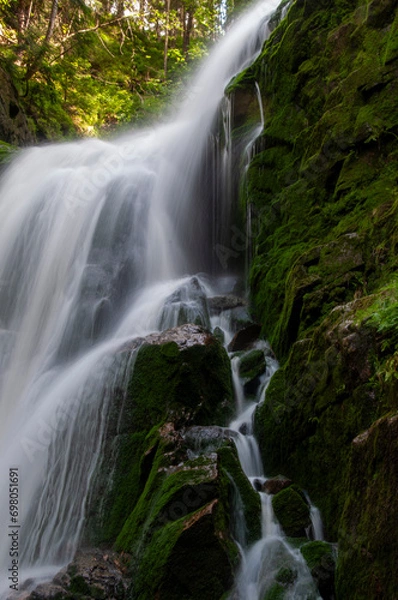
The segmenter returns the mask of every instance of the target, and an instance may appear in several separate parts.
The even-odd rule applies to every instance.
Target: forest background
[[[126,124],[145,122],[163,109],[173,95],[178,94],[185,77],[208,50],[210,45],[222,34],[230,19],[246,2],[242,0],[109,0],[0,0],[0,140],[24,145],[33,141],[67,139],[90,135],[103,136]]]

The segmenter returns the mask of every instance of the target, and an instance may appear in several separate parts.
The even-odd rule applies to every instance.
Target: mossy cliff
[[[260,84],[266,123],[248,174],[248,197],[254,225],[252,266],[250,279],[254,312],[282,364],[271,382],[265,403],[257,412],[255,425],[268,475],[282,472],[306,488],[321,509],[329,538],[339,540],[342,551],[338,562],[337,595],[340,599],[392,598],[398,586],[398,573],[391,565],[398,564],[398,547],[389,538],[387,521],[394,521],[398,509],[396,495],[389,481],[397,477],[396,440],[391,434],[387,440],[378,435],[398,408],[397,387],[398,333],[397,254],[398,232],[398,16],[396,0],[295,0],[284,19],[275,27],[258,60],[233,83],[241,95],[246,88],[250,96],[254,80]],[[353,441],[369,429],[366,444]]]

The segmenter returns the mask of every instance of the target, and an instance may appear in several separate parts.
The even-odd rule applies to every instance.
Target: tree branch
[[[79,30],[75,32],[69,34],[62,39],[62,43],[66,41],[71,38],[84,33],[94,32],[102,28],[118,23],[123,20],[129,19],[132,15],[124,15],[124,16],[116,18],[104,23],[97,23],[97,25],[93,27]]]

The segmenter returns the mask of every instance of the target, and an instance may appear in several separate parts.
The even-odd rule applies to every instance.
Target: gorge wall
[[[257,62],[233,82],[239,114],[240,98],[248,97],[254,81],[259,82],[265,111],[265,126],[249,171],[249,204],[253,227],[253,258],[250,280],[254,310],[282,365],[272,380],[265,403],[256,411],[256,427],[268,476],[282,472],[298,481],[321,509],[329,538],[339,541],[337,598],[394,598],[398,583],[395,565],[398,560],[398,546],[392,532],[397,528],[397,437],[397,348],[398,298],[397,294],[398,122],[397,88],[398,62],[397,4],[395,0],[349,2],[344,0],[325,1],[297,0],[290,8],[286,18],[275,29]]]

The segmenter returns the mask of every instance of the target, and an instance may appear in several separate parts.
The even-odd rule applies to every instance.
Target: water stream
[[[191,84],[188,95],[169,122],[141,131],[134,131],[110,142],[95,140],[33,148],[20,153],[0,182],[0,593],[3,600],[9,591],[10,539],[6,532],[18,528],[19,583],[30,577],[33,583],[49,578],[74,556],[83,524],[87,494],[99,455],[113,388],[121,386],[128,370],[118,351],[127,340],[159,330],[164,318],[166,301],[197,272],[223,273],[223,267],[215,250],[217,245],[228,247],[232,212],[226,171],[232,163],[209,151],[227,83],[257,56],[268,33],[268,17],[278,4],[278,0],[264,0],[241,18],[216,47]],[[10,522],[8,488],[10,468],[18,471],[19,501],[16,521]],[[223,163],[220,176],[213,173]]]
[[[260,341],[254,347],[265,352],[267,366],[257,393],[256,401],[245,401],[243,381],[238,377],[240,357],[231,358],[233,363],[235,394],[237,402],[237,416],[228,427],[236,432],[235,443],[242,468],[254,487],[260,495],[262,511],[262,537],[250,547],[242,547],[242,565],[230,600],[262,600],[277,582],[282,572],[291,579],[291,584],[284,590],[283,599],[288,600],[319,600],[320,597],[309,569],[299,549],[295,548],[287,538],[275,517],[272,506],[272,495],[259,490],[266,480],[259,448],[253,432],[253,420],[254,412],[259,403],[263,402],[270,379],[278,367],[278,363],[270,353],[267,344]],[[307,496],[311,509],[311,540],[323,540],[322,524],[318,510],[312,504]]]

